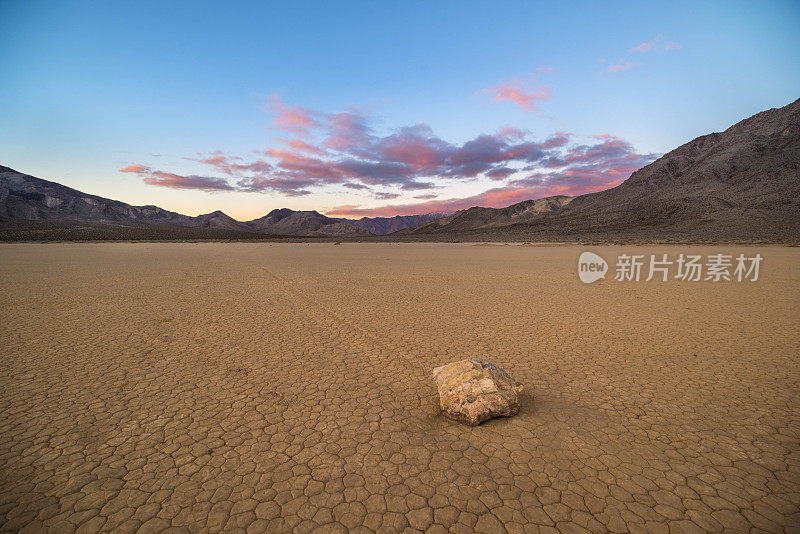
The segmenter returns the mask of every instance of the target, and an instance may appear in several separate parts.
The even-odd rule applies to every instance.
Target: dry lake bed
[[[451,244],[108,243],[104,244],[0,244],[0,530],[29,532],[306,531],[601,532],[799,531],[800,515],[800,247],[604,246],[600,247]],[[613,264],[619,254],[759,253],[764,257],[757,282],[616,282],[612,276],[588,286],[577,280],[577,259],[584,249],[596,252]],[[464,358],[486,358],[504,367],[524,388],[519,415],[470,427],[442,418],[431,369]]]

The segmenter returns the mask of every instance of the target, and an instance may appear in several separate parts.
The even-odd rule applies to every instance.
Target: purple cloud
[[[484,179],[503,181],[515,191],[508,197],[495,188],[489,197],[494,202],[501,198],[514,198],[527,189],[549,192],[563,190],[570,194],[616,183],[619,177],[652,161],[653,155],[639,155],[627,141],[605,134],[597,137],[596,142],[584,145],[573,144],[570,134],[558,131],[546,139],[536,141],[527,130],[507,126],[494,134],[482,134],[462,143],[451,143],[441,138],[425,123],[398,128],[383,135],[376,133],[370,117],[355,108],[336,113],[325,113],[287,104],[273,97],[271,110],[274,115],[273,126],[289,135],[276,146],[254,151],[250,161],[218,151],[188,159],[213,168],[220,177],[186,176],[152,169],[145,165],[132,165],[120,171],[138,174],[147,183],[155,186],[213,191],[270,192],[290,196],[306,195],[319,188],[336,185],[349,189],[369,191],[373,188],[391,187],[398,191],[419,191],[418,199],[431,201],[436,195],[425,193],[439,187],[438,180],[465,181]],[[373,192],[374,198],[396,199],[399,193]]]
[[[200,190],[211,192],[236,190],[225,179],[192,175],[186,176],[161,171],[153,170],[149,167],[137,164],[133,164],[119,171],[125,173],[132,173],[142,176],[143,180],[146,184],[177,189]]]

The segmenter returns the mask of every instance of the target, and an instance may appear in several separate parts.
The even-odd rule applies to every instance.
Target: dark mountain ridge
[[[340,220],[327,217],[315,211],[296,211],[286,208],[273,210],[263,217],[244,223],[258,231],[281,235],[304,236],[370,236],[369,232]]]
[[[351,219],[337,219],[340,221],[348,223],[368,231],[373,234],[378,235],[384,235],[404,229],[418,226],[430,221],[436,219],[446,216],[444,212],[435,212],[426,214],[386,217],[363,217],[357,220]]]

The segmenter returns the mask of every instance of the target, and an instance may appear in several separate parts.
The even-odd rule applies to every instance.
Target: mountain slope
[[[242,231],[245,232],[252,232],[254,229],[245,223],[240,222],[218,210],[208,214],[200,215],[192,218],[191,226],[195,226],[205,228]]]
[[[559,196],[554,196],[541,199],[524,201],[504,208],[496,208],[473,207],[458,211],[451,215],[431,221],[421,226],[404,231],[400,231],[393,235],[409,235],[431,233],[467,232],[477,229],[491,229],[535,219],[538,215],[549,212],[558,211],[575,197]]]
[[[600,192],[576,197],[538,212],[519,215],[529,201],[498,210],[473,208],[398,234],[412,236],[454,236],[481,239],[574,239],[578,237],[604,239],[690,240],[797,241],[800,236],[800,99],[782,108],[765,111],[742,121],[722,132],[700,137],[674,150],[634,173],[622,185]]]
[[[6,167],[0,166],[0,220],[63,221],[81,221],[89,223],[174,225],[181,226],[194,226],[193,218],[153,206],[132,206],[125,203],[81,192],[63,185],[23,174]]]
[[[245,223],[250,227],[260,231],[281,235],[304,236],[370,236],[370,232],[338,219],[329,218],[315,211],[296,211],[286,208],[274,210],[262,217]]]
[[[446,216],[444,213],[432,213],[416,215],[386,217],[365,217],[356,220],[352,219],[337,219],[343,222],[348,223],[368,231],[373,234],[378,235],[384,235],[404,229],[419,226],[429,221]]]

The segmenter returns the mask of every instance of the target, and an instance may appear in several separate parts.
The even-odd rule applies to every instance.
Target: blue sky
[[[101,196],[193,214],[220,209],[239,219],[255,218],[279,206],[350,216],[449,211],[470,205],[500,206],[550,194],[578,194],[617,185],[639,166],[697,136],[720,130],[759,111],[788,104],[800,96],[800,2],[570,3],[510,2],[229,2],[5,2],[0,7],[0,164]]]

